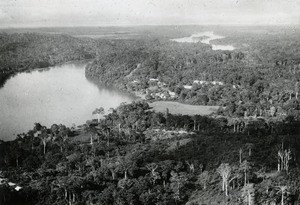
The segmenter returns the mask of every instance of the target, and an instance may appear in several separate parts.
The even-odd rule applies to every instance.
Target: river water
[[[85,69],[86,63],[82,62],[74,62],[52,67],[48,69],[35,70],[31,72],[20,73],[9,79],[0,90],[0,139],[5,140],[15,139],[16,135],[32,129],[35,122],[39,122],[43,125],[49,126],[55,123],[70,126],[74,123],[77,125],[85,123],[88,119],[96,118],[96,116],[92,116],[92,111],[98,107],[104,107],[106,111],[111,107],[115,108],[122,102],[131,102],[133,99],[127,94],[111,88],[101,87],[88,80],[85,76]]]
[[[210,31],[205,31],[207,32],[203,32],[191,35],[192,36],[187,37],[172,39],[171,40],[176,42],[183,43],[195,43],[199,42],[210,45],[212,46],[212,50],[234,50],[235,48],[231,45],[226,45],[216,44],[212,42],[213,40],[222,39],[226,37],[214,34],[214,32]]]

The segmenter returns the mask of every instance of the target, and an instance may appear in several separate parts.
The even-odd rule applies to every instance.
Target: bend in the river
[[[55,123],[70,126],[74,123],[77,125],[82,124],[93,117],[91,112],[96,108],[103,107],[107,110],[112,107],[116,107],[123,102],[130,102],[134,99],[129,95],[118,90],[97,85],[90,81],[85,76],[85,70],[86,62],[72,62],[57,66],[46,69],[34,70],[30,72],[25,72],[19,73],[9,79],[0,90],[0,139],[5,140],[15,139],[16,135],[32,129],[35,122],[39,122],[45,126],[49,126]]]

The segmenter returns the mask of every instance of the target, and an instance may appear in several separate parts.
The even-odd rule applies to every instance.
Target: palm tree
[[[97,114],[98,118],[98,124],[100,121],[100,115],[102,115],[106,112],[104,112],[104,108],[102,107],[98,108],[97,108],[92,112],[93,116],[95,114]]]

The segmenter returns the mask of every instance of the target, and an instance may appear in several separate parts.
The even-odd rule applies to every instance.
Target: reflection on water
[[[196,43],[200,42],[206,44],[208,44],[212,46],[212,50],[234,50],[235,48],[231,45],[218,45],[211,43],[211,41],[219,39],[226,38],[223,36],[217,35],[210,31],[205,31],[207,32],[203,32],[191,35],[190,37],[186,37],[174,39],[170,39],[173,41],[181,43]]]
[[[116,107],[122,102],[128,102],[133,101],[131,97],[114,89],[100,87],[89,81],[85,77],[85,73],[84,68],[86,64],[81,62],[74,62],[44,70],[37,70],[30,72],[20,73],[9,79],[0,90],[0,139],[6,140],[15,138],[15,135],[26,131],[33,128],[34,122],[39,122],[44,125],[49,126],[55,123],[61,123],[69,126],[75,123],[76,125],[81,124],[92,118],[92,111],[97,107],[103,107],[107,110],[112,107]]]

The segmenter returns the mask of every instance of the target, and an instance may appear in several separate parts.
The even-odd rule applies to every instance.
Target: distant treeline
[[[6,79],[12,74],[21,71],[37,68],[42,68],[73,60],[77,60],[90,59],[95,57],[98,44],[89,39],[84,40],[65,35],[58,35],[42,34],[32,33],[12,34],[0,33],[0,83],[3,84]]]

